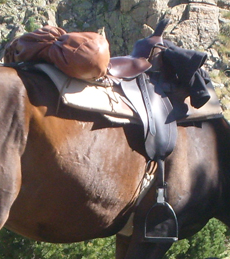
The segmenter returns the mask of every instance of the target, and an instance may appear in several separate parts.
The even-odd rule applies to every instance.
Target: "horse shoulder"
[[[1,67],[0,70],[0,90],[0,129],[1,133],[0,138],[0,150],[1,154],[0,159],[0,201],[0,228],[3,226],[7,219],[12,205],[18,195],[21,185],[21,164],[20,159],[25,149],[27,139],[29,124],[29,115],[28,108],[29,104],[25,88],[17,73],[17,71],[11,68]]]
[[[6,67],[0,67],[0,79],[1,77],[0,86],[1,91],[0,98],[0,104],[1,132],[3,133],[1,139],[3,142],[5,134],[7,134],[7,141],[13,143],[15,148],[19,150],[20,156],[23,152],[26,144],[29,125],[29,121],[30,113],[29,107],[30,105],[25,87],[16,70],[12,68]]]

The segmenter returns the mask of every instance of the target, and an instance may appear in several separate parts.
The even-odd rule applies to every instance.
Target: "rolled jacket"
[[[163,62],[171,66],[174,71],[177,75],[179,81],[183,84],[189,84],[196,71],[202,66],[207,58],[207,54],[202,52],[191,50],[185,49],[175,46],[172,42],[165,40],[164,41],[164,45],[167,47],[163,53]]]

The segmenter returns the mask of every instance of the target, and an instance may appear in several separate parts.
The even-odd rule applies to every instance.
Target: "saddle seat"
[[[115,77],[122,78],[131,79],[137,77],[137,76],[151,68],[152,65],[146,59],[142,57],[138,58],[136,58],[129,56],[117,56],[119,57],[114,57],[110,58],[110,62],[108,68],[108,74],[109,74]]]

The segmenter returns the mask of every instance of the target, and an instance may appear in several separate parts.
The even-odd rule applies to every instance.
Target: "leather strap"
[[[154,137],[155,137],[156,133],[156,129],[154,117],[153,116],[154,112],[152,108],[153,108],[150,98],[146,83],[149,83],[149,80],[146,75],[147,74],[142,74],[138,76],[139,87],[140,87],[144,101],[148,117],[149,133],[150,134]],[[148,79],[148,82],[145,81],[147,81]]]
[[[144,105],[141,92],[137,84],[137,79],[135,78],[136,79],[125,81],[124,79],[121,83],[121,86],[124,93],[127,98],[132,104],[135,108],[137,112],[140,117],[143,124],[144,132],[144,136],[146,137],[148,129],[148,117],[147,117],[145,105]]]

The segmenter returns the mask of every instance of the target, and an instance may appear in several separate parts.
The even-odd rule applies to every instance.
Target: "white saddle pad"
[[[109,86],[96,85],[96,83],[92,83],[72,78],[66,75],[58,69],[53,65],[49,64],[35,64],[35,68],[40,70],[46,73],[54,83],[59,91],[61,95],[62,101],[67,105],[76,108],[91,111],[98,112],[104,114],[109,119],[115,122],[124,123],[128,123],[132,122],[139,123],[139,118],[134,109],[132,105],[125,97],[120,87],[112,84]]]

